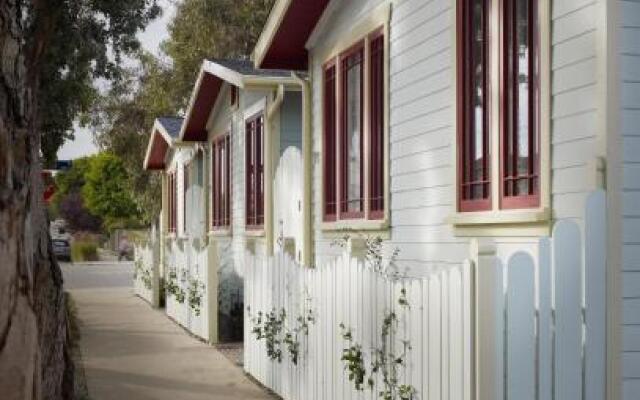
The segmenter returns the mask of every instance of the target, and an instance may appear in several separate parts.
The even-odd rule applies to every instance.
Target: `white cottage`
[[[170,245],[193,250],[167,250],[167,254],[184,254],[189,276],[201,276],[207,287],[208,323],[189,312],[182,319],[187,326],[208,326],[210,338],[219,307],[230,314],[234,303],[219,299],[248,296],[251,307],[264,310],[301,305],[290,294],[303,286],[316,306],[318,327],[310,327],[302,364],[280,367],[260,354],[261,345],[250,333],[251,318],[245,311],[245,369],[285,398],[360,398],[344,377],[337,328],[346,318],[360,321],[359,339],[375,341],[375,322],[361,324],[370,312],[396,307],[369,285],[367,269],[346,268],[363,257],[366,237],[380,237],[413,281],[410,318],[413,358],[404,367],[419,398],[478,398],[635,399],[640,389],[640,190],[639,90],[640,2],[628,0],[511,0],[277,0],[255,49],[252,63],[245,60],[204,61],[186,117],[172,145],[172,156],[152,137],[150,151],[166,174],[164,213]],[[334,241],[348,235],[347,257]],[[206,249],[206,262],[196,262],[200,249]],[[223,294],[227,278],[232,293]]]
[[[476,392],[482,398],[510,397],[514,377],[503,370],[502,358],[510,363],[514,354],[497,345],[504,333],[492,326],[511,305],[500,306],[511,294],[510,278],[518,276],[510,266],[515,254],[526,253],[532,260],[532,326],[539,326],[543,307],[549,306],[559,316],[563,299],[570,298],[576,308],[576,331],[575,364],[566,364],[565,343],[555,337],[552,369],[568,375],[546,379],[539,360],[548,356],[533,353],[532,393],[559,398],[592,398],[635,399],[640,389],[640,210],[638,156],[640,152],[638,83],[640,30],[640,2],[625,0],[565,1],[519,0],[331,0],[305,1],[277,0],[254,52],[255,68],[285,68],[308,71],[303,90],[303,161],[305,182],[302,209],[311,230],[302,236],[310,251],[301,258],[306,265],[322,265],[340,254],[331,242],[348,232],[354,256],[358,254],[359,237],[382,236],[388,248],[399,250],[399,262],[414,276],[428,276],[430,272],[455,267],[470,258],[476,265],[474,346]],[[553,265],[550,293],[544,287],[547,238],[565,223],[577,227],[579,249],[566,258],[577,265],[574,275],[563,276],[565,266]],[[606,212],[601,225],[590,225],[591,205],[606,202]],[[584,334],[581,326],[593,310],[606,321]],[[536,351],[546,351],[544,331],[531,337]],[[553,257],[562,254],[561,240],[553,235]],[[564,281],[582,282],[575,293]],[[564,329],[560,321],[553,321],[556,331]],[[602,268],[590,267],[600,257]],[[588,347],[602,339],[603,347]]]

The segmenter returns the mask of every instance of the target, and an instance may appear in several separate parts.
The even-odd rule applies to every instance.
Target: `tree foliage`
[[[180,115],[185,109],[203,59],[210,58],[248,58],[271,8],[274,0],[185,0],[177,5],[176,14],[169,27],[169,37],[161,46],[163,54],[157,58],[145,52],[137,52],[138,67],[125,71],[121,80],[99,99],[93,108],[91,124],[100,147],[120,157],[129,173],[129,188],[141,214],[142,221],[147,224],[152,222],[160,211],[160,180],[158,174],[144,171],[142,167],[151,128],[156,117]]]
[[[163,50],[170,59],[173,65],[172,91],[176,99],[185,105],[193,86],[203,59],[212,58],[248,58],[251,53],[273,4],[274,0],[184,0],[177,8],[175,18],[169,26],[170,37],[162,46]]]
[[[128,182],[129,178],[126,169],[122,160],[113,154],[109,153],[101,153],[92,157],[90,165],[85,176],[85,183],[82,190],[82,194],[87,207],[92,214],[99,216],[104,220],[108,228],[121,227],[126,227],[138,217],[137,207],[130,195],[128,188]]]
[[[39,112],[37,127],[41,135],[41,151],[46,163],[54,161],[58,149],[66,138],[72,137],[73,121],[80,115],[89,111],[97,95],[93,83],[95,79],[113,80],[119,78],[123,56],[133,54],[140,46],[136,34],[161,12],[156,0],[50,0],[26,3],[25,21],[29,29],[27,68],[32,75],[30,79],[39,92],[37,98]]]

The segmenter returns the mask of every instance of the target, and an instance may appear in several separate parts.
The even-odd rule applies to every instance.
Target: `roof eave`
[[[270,47],[275,36],[285,16],[287,11],[293,0],[277,0],[273,7],[262,32],[254,48],[253,57],[255,68],[259,68],[264,60],[267,52]]]

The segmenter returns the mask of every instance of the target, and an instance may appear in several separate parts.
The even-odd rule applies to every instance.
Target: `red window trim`
[[[528,97],[528,146],[529,150],[528,165],[528,172],[525,176],[519,174],[507,176],[505,163],[512,163],[512,170],[517,168],[517,154],[518,138],[517,127],[518,121],[517,116],[518,108],[517,72],[513,68],[516,63],[507,56],[507,49],[512,43],[515,49],[516,43],[512,36],[516,28],[513,14],[516,12],[513,2],[504,2],[500,11],[501,26],[503,26],[501,42],[502,90],[500,130],[500,153],[502,157],[500,164],[500,209],[537,208],[540,204],[540,84],[538,71],[540,70],[540,39],[538,5],[538,0],[529,0],[529,23],[528,32],[530,53],[535,57],[529,60],[528,73],[531,82]],[[505,195],[507,181],[517,181],[523,179],[529,180],[529,193],[525,195]],[[507,146],[508,135],[512,135],[513,151],[516,156],[510,158]],[[512,122],[511,131],[507,128],[510,120]],[[514,98],[510,104],[510,95]]]
[[[364,153],[364,117],[365,109],[364,105],[365,63],[365,42],[361,41],[345,51],[341,53],[339,57],[340,66],[339,97],[340,95],[339,110],[339,127],[338,139],[340,142],[340,167],[338,172],[340,179],[340,183],[338,215],[338,219],[362,219],[365,215],[365,199],[366,195],[364,190],[365,176],[364,159],[366,155]],[[346,134],[347,116],[346,109],[347,87],[346,83],[347,70],[345,66],[349,59],[358,53],[360,53],[360,149],[360,192],[363,197],[359,199],[361,211],[348,211],[348,188],[349,184],[348,175],[348,138]]]
[[[332,60],[323,66],[323,86],[324,90],[323,103],[323,180],[324,184],[323,193],[323,220],[327,222],[337,221],[337,215],[338,204],[337,195],[337,147],[337,106],[336,102],[337,68],[335,60]]]
[[[167,198],[168,204],[168,232],[173,233],[175,232],[175,182],[174,184],[175,178],[175,172],[170,172],[167,176],[167,186],[168,194]]]
[[[369,192],[366,199],[369,203],[369,219],[374,220],[384,219],[385,201],[384,180],[385,168],[385,156],[384,152],[385,144],[385,103],[384,94],[385,76],[384,72],[385,64],[385,53],[384,30],[381,28],[369,35],[369,81],[369,112],[369,155]],[[374,48],[374,43],[378,45],[379,49]],[[382,59],[374,59],[377,55]]]
[[[238,89],[235,85],[231,85],[230,88],[229,97],[230,95],[230,106],[234,107],[235,106],[238,104]]]
[[[245,182],[246,190],[246,229],[251,230],[259,230],[263,228],[264,222],[264,117],[262,112],[260,112],[246,120],[245,125],[245,160],[246,178]],[[249,184],[253,181],[253,187]],[[255,160],[255,165],[251,162]]]
[[[187,229],[187,196],[189,181],[189,171],[190,163],[188,163],[183,165],[183,213],[182,217],[183,222],[182,231],[186,233]]]
[[[491,85],[490,68],[490,61],[488,57],[490,53],[489,30],[489,15],[491,15],[491,1],[484,0],[484,17],[483,26],[486,46],[483,53],[485,106],[484,111],[483,150],[483,170],[484,176],[482,181],[478,182],[467,183],[470,171],[466,167],[472,163],[465,157],[473,151],[467,151],[465,144],[470,134],[472,124],[471,120],[472,112],[468,94],[470,90],[470,63],[462,61],[471,59],[469,54],[470,20],[470,4],[468,0],[457,0],[457,23],[460,33],[457,37],[457,131],[457,199],[459,211],[468,212],[490,210],[492,202],[491,189],[491,172],[490,141],[490,114],[491,106],[489,89]],[[479,199],[465,199],[463,187],[469,184],[481,184],[487,187],[486,197]]]
[[[373,157],[372,152],[365,154],[365,137],[372,144],[372,126],[377,116],[373,114],[373,95],[366,99],[364,95],[364,87],[368,84],[372,90],[373,84],[371,74],[368,83],[365,71],[368,66],[372,70],[371,42],[386,36],[384,27],[379,27],[368,34],[369,43],[362,39],[328,61],[323,66],[323,139],[323,221],[330,222],[359,219],[376,220],[384,219],[386,214],[386,181],[385,172],[386,120],[385,84],[386,42],[382,43],[383,59],[382,69],[380,67],[382,95],[378,105],[383,118],[380,133],[382,137],[382,144],[378,150],[378,157]],[[348,206],[346,197],[348,185],[347,180],[346,156],[345,129],[346,120],[345,105],[346,93],[344,61],[357,52],[361,52],[361,133],[361,188],[362,198],[360,199],[362,211],[354,212],[345,211],[345,206]],[[326,73],[333,68],[335,72],[334,100],[330,102],[326,95],[327,90]],[[327,112],[327,107],[333,107],[336,120],[335,139],[333,144],[329,139],[328,121],[332,118]],[[373,204],[373,195],[375,188],[380,192],[380,209],[376,210]],[[335,196],[336,209],[334,213],[327,211],[331,196]],[[332,161],[331,155],[335,161],[335,171],[328,170],[327,163]],[[381,165],[377,175],[372,167],[377,159]],[[364,121],[371,122],[368,130],[365,126]],[[365,181],[370,185],[365,192]],[[369,109],[364,106],[368,100]],[[368,160],[368,171],[365,166]]]
[[[231,224],[231,183],[230,179],[231,159],[231,148],[230,144],[231,136],[227,133],[213,140],[211,148],[212,196],[212,211],[211,228],[214,230],[221,230],[228,229]],[[222,179],[222,174],[225,174],[225,187],[224,194],[221,190],[220,183]],[[220,154],[223,149],[226,155],[223,166]]]

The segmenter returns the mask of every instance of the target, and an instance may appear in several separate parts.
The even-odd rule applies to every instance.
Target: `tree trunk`
[[[36,91],[29,87],[27,77],[30,72],[25,66],[24,54],[25,32],[20,12],[21,2],[17,0],[0,0],[0,391],[2,399],[73,399],[73,370],[67,346],[66,317],[60,268],[52,255],[46,214],[42,202],[42,186],[40,173],[39,136],[34,128],[36,119]]]

